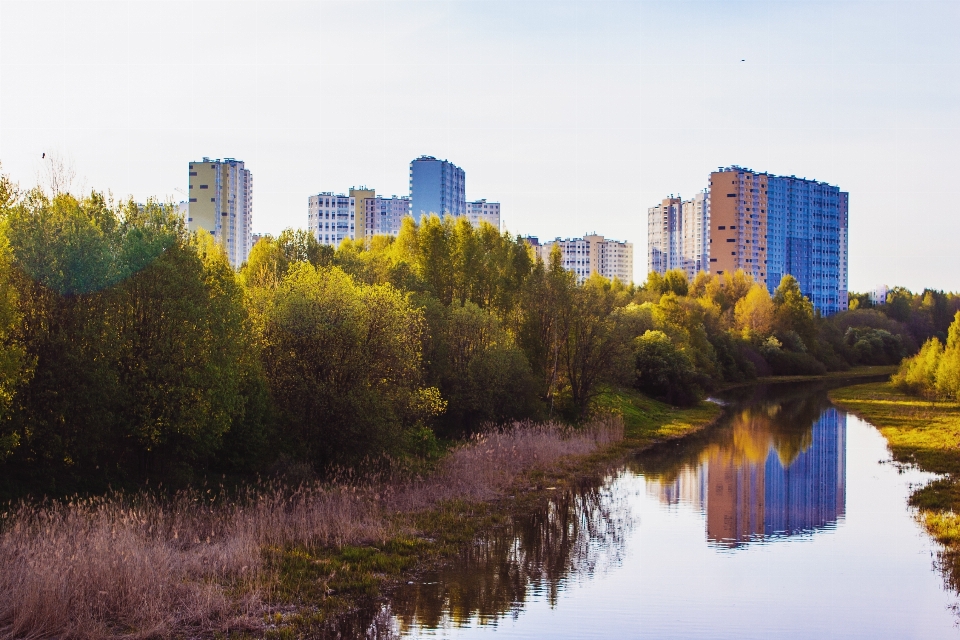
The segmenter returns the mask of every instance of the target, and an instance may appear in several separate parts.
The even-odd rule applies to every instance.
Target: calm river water
[[[829,405],[824,384],[760,386],[722,399],[730,405],[724,422],[704,433],[648,451],[602,480],[557,497],[547,507],[514,520],[509,527],[479,542],[452,564],[400,589],[379,616],[375,637],[436,638],[958,638],[956,597],[937,570],[938,548],[922,531],[906,502],[911,490],[934,476],[892,464],[884,440],[872,426]]]

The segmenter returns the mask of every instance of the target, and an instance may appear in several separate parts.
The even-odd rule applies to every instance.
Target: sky
[[[410,160],[423,154],[448,159],[466,171],[466,198],[500,201],[505,230],[549,239],[593,232],[634,243],[635,278],[645,279],[647,208],[675,193],[686,198],[706,187],[710,171],[734,164],[772,173],[816,178],[850,192],[850,290],[865,291],[882,284],[960,290],[960,212],[953,195],[960,168],[960,1],[936,1],[587,1],[483,0],[303,2],[0,2],[0,160],[2,171],[25,187],[36,183],[48,155],[74,166],[79,187],[108,191],[117,197],[185,199],[189,162],[205,157],[242,159],[254,175],[254,232],[277,233],[286,227],[306,227],[308,195],[366,185],[385,195],[408,195]]]

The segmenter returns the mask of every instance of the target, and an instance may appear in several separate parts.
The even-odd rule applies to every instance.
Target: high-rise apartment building
[[[328,192],[323,192],[308,198],[308,229],[320,243],[337,247],[345,239],[356,239],[356,198],[347,195]]]
[[[829,315],[847,309],[847,290],[848,194],[828,183],[792,176],[778,176],[734,166],[721,169],[711,174],[711,270],[715,272],[743,268],[773,293],[785,274],[796,278],[803,293],[822,314]]]
[[[499,230],[500,228],[500,204],[495,202],[488,202],[484,199],[466,203],[466,215],[473,226],[477,226],[482,222],[486,222]]]
[[[548,261],[554,246],[559,247],[562,257],[562,266],[576,275],[577,279],[581,282],[593,274],[598,274],[611,280],[616,278],[629,285],[633,280],[633,243],[606,239],[602,235],[588,234],[581,238],[557,239],[539,244],[528,241],[544,261]]]
[[[712,173],[708,190],[689,201],[671,198],[648,210],[648,269],[661,273],[681,267],[691,277],[701,270],[720,275],[742,270],[773,292],[784,275],[789,274],[796,278],[803,293],[821,313],[828,315],[847,309],[848,194],[827,183],[790,176],[780,176],[733,166]]]
[[[710,208],[709,193],[704,191],[687,200],[672,196],[663,200],[660,204],[648,209],[648,272],[652,271],[662,274],[671,269],[682,269],[691,280],[699,271],[705,270],[709,244],[709,226]]]
[[[439,160],[431,156],[421,156],[410,163],[410,182],[411,212],[418,223],[423,215],[435,214],[441,216],[449,215],[457,218],[466,214],[465,186],[465,174],[463,170],[447,160]]]
[[[768,175],[750,172],[724,170],[710,174],[710,247],[709,266],[712,273],[720,274],[742,270],[762,284],[767,283],[767,203]]]
[[[237,269],[247,258],[251,248],[252,218],[252,175],[243,162],[230,158],[213,160],[204,156],[202,160],[189,163],[189,197],[187,223],[190,232],[203,231],[209,232],[224,249],[232,266]]]
[[[364,201],[364,220],[365,237],[369,238],[375,235],[381,235],[398,236],[402,220],[410,215],[410,197],[399,197],[395,195],[389,198],[378,196],[374,198],[369,198]]]
[[[354,199],[355,205],[355,238],[363,238],[367,237],[365,225],[366,225],[366,200],[376,198],[375,190],[363,186],[359,188],[350,187],[349,196]]]

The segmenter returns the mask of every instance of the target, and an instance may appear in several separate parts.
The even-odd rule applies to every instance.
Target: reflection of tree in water
[[[545,593],[550,603],[554,605],[565,582],[573,577],[589,575],[620,560],[625,535],[632,523],[625,497],[612,490],[612,477],[603,482],[589,484],[559,495],[528,513],[513,516],[508,524],[484,537],[446,566],[422,575],[417,583],[402,586],[391,597],[391,609],[402,628],[417,626],[435,628],[442,624],[460,625],[472,620],[488,625],[508,613],[517,616],[530,594]]]

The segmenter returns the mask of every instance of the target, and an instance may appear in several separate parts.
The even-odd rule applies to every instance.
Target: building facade
[[[810,179],[761,173],[735,166],[719,170],[711,175],[711,187],[716,195],[712,198],[712,211],[716,217],[717,204],[730,191],[737,194],[738,219],[742,229],[738,235],[738,251],[745,255],[738,267],[752,274],[773,293],[785,274],[796,278],[802,292],[822,314],[829,315],[847,309],[848,271],[848,210],[849,194],[830,184]],[[742,240],[754,240],[751,230],[761,230],[765,240],[758,247]],[[717,262],[717,272],[723,270],[722,262]],[[725,251],[715,257],[725,258]],[[717,244],[715,240],[712,246],[716,253]],[[763,262],[747,262],[751,259]]]
[[[648,210],[648,269],[662,274],[671,269],[683,269],[691,279],[699,270],[720,275],[742,270],[773,293],[784,275],[790,274],[796,278],[803,293],[821,313],[827,315],[847,309],[848,255],[848,212],[849,194],[828,183],[791,176],[780,176],[732,166],[711,173],[707,190],[688,201],[671,198]]]
[[[648,253],[647,270],[663,274],[669,270],[682,269],[691,280],[699,271],[706,270],[709,250],[709,234],[710,206],[709,191],[704,191],[687,200],[672,196],[663,200],[660,204],[648,209]]]
[[[370,238],[376,235],[387,235],[396,237],[399,233],[403,219],[410,216],[411,201],[409,197],[399,197],[395,195],[389,198],[381,196],[365,199],[364,204],[364,223],[365,237]]]
[[[463,170],[447,160],[439,160],[431,156],[421,156],[410,163],[410,188],[411,212],[417,222],[425,215],[434,214],[441,216],[449,215],[457,218],[466,214],[465,185],[465,174]]]
[[[676,243],[676,230],[679,225],[681,210],[681,200],[671,196],[655,206],[648,209],[648,256],[647,271],[663,274],[674,268],[677,257],[673,250]]]
[[[484,199],[466,203],[466,215],[473,226],[477,226],[482,222],[486,222],[499,230],[501,229],[500,210],[500,204],[495,202],[488,202]]]
[[[337,247],[345,239],[356,239],[356,199],[348,195],[324,192],[308,197],[308,229],[320,243]]]
[[[190,232],[208,231],[224,249],[232,266],[237,269],[247,258],[252,245],[252,175],[243,162],[230,158],[221,160],[204,157],[202,161],[189,162],[189,197],[187,215],[187,225]]]
[[[363,238],[367,237],[366,228],[366,200],[376,198],[375,190],[364,186],[359,188],[351,187],[349,191],[349,196],[354,199],[355,205],[354,215],[355,227],[354,238]]]
[[[562,256],[562,266],[575,274],[580,283],[595,273],[611,280],[615,278],[627,284],[633,282],[633,243],[606,239],[602,235],[588,234],[581,238],[557,239],[541,243],[535,238],[528,238],[527,242],[534,248],[538,256],[546,262],[555,246],[559,248]]]
[[[762,284],[767,284],[767,203],[768,175],[742,171],[721,170],[710,175],[710,194],[709,271],[720,275],[742,270]]]

